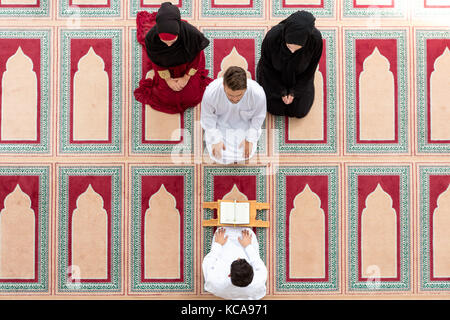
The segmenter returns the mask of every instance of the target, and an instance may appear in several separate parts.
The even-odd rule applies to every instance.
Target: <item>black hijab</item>
[[[306,11],[298,11],[279,23],[283,25],[283,36],[286,43],[295,44],[305,46],[315,27],[315,17],[310,13]]]
[[[161,6],[156,16],[156,25],[150,29],[145,38],[145,42],[147,53],[151,61],[157,65],[163,67],[172,67],[193,61],[200,51],[208,46],[209,41],[198,29],[186,22],[181,20],[180,10],[169,2],[165,2]],[[178,38],[170,47],[160,40],[159,33],[170,33],[178,35]]]
[[[268,51],[270,56],[271,64],[275,70],[281,72],[281,79],[285,88],[291,88],[295,86],[298,76],[308,68],[314,59],[319,47],[321,54],[322,41],[320,33],[315,27],[315,17],[310,13],[306,11],[297,11],[271,29],[266,36],[266,44],[264,49]],[[287,48],[286,43],[300,45],[303,47],[293,53]]]

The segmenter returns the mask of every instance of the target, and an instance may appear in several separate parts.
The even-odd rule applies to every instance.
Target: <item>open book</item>
[[[250,224],[250,202],[242,202],[220,201],[219,214],[220,224]]]

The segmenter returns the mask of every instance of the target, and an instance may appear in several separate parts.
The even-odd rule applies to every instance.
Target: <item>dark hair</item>
[[[244,259],[238,259],[234,261],[233,261],[231,265],[231,269],[230,276],[232,284],[239,287],[246,287],[252,282],[254,274],[252,266]]]
[[[243,68],[236,66],[232,66],[228,68],[224,74],[223,78],[224,84],[225,85],[229,88],[234,91],[247,89],[247,76],[245,71]]]

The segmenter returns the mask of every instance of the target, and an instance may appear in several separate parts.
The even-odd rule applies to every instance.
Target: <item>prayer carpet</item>
[[[255,200],[272,204],[270,210],[259,212],[259,218],[270,221],[270,228],[256,230],[262,258],[268,268],[267,299],[450,298],[450,75],[450,1],[424,0],[176,0],[183,18],[201,30],[211,41],[205,52],[210,77],[220,76],[229,65],[242,66],[253,80],[262,42],[267,30],[297,10],[308,10],[316,16],[316,25],[323,35],[324,51],[315,76],[315,102],[308,116],[300,120],[267,115],[256,155],[247,164],[223,166],[212,163],[204,146],[200,118],[200,105],[180,115],[166,115],[136,101],[132,93],[142,78],[152,76],[147,56],[136,39],[136,12],[157,10],[162,0],[72,0],[50,1],[8,0],[0,3],[0,300],[29,296],[42,299],[82,297],[93,298],[201,299],[215,298],[203,290],[202,259],[209,252],[214,230],[200,223],[216,214],[208,209],[202,210],[202,202],[220,199]]]

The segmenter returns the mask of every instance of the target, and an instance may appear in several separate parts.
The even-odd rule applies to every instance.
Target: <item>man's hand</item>
[[[291,104],[293,101],[294,97],[291,95],[286,95],[288,96],[283,96],[282,99],[285,104]]]
[[[250,244],[251,244],[252,239],[252,235],[250,233],[248,229],[244,229],[243,231],[242,229],[242,237],[240,238],[238,238],[239,243],[241,244],[243,248],[245,248]]]
[[[183,88],[176,79],[170,78],[169,78],[165,80],[168,86],[174,91],[181,91]]]
[[[212,146],[212,153],[215,158],[220,159],[222,158],[222,150],[225,150],[226,148],[223,142],[218,142],[220,143],[214,144]]]
[[[249,158],[251,150],[252,150],[253,143],[248,141],[245,138],[238,147],[240,148],[244,147],[244,153],[243,151],[244,157],[245,158]]]
[[[217,230],[215,234],[215,242],[216,242],[223,246],[226,242],[228,238],[228,236],[225,237],[225,232],[227,231],[223,228],[221,228]]]

